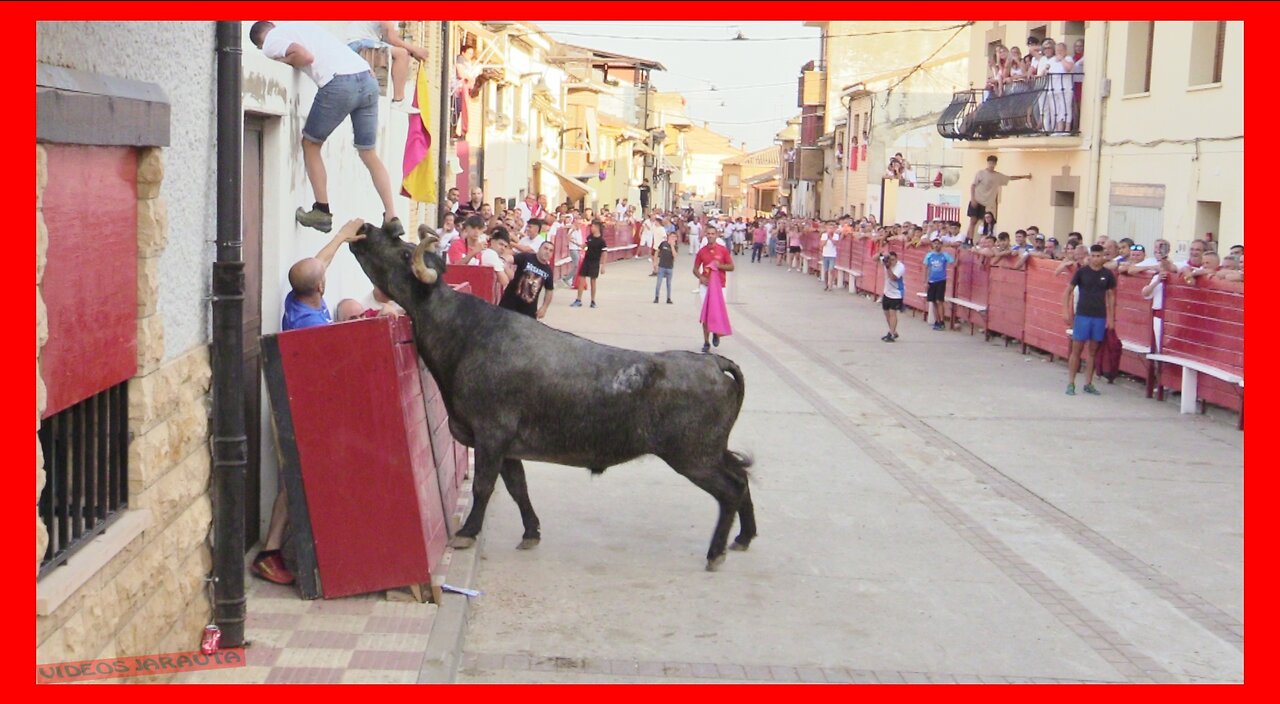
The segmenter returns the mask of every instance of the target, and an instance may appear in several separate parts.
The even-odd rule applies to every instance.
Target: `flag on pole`
[[[429,105],[424,97],[430,95],[425,64],[419,62],[414,99],[414,105],[420,113],[408,115],[409,125],[403,160],[403,174],[401,194],[417,202],[437,202],[438,197],[437,190],[435,160],[428,158],[432,141],[427,125],[429,118]]]

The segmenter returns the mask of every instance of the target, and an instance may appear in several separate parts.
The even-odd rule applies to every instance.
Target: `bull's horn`
[[[412,270],[416,278],[428,285],[435,284],[438,278],[438,272],[434,269],[427,266],[425,262],[425,256],[427,252],[435,253],[438,246],[438,238],[434,236],[429,236],[421,242],[416,247],[412,257]]]

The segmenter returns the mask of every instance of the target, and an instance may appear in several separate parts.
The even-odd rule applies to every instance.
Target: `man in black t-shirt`
[[[551,263],[554,246],[549,240],[544,240],[534,253],[520,253],[515,256],[515,273],[505,290],[498,306],[538,319],[543,318],[552,300],[554,285],[554,268]],[[538,296],[546,291],[540,308],[538,304]]]
[[[1082,349],[1087,350],[1084,392],[1093,395],[1101,395],[1092,384],[1098,345],[1105,339],[1106,331],[1115,327],[1116,287],[1117,283],[1114,273],[1103,266],[1106,260],[1103,246],[1096,244],[1090,247],[1088,265],[1077,269],[1064,296],[1064,318],[1072,333],[1072,345],[1068,363],[1069,379],[1066,395],[1075,395],[1075,378],[1078,371]],[[1075,290],[1079,291],[1073,317],[1072,297]]]
[[[666,280],[667,290],[667,296],[666,301],[669,305],[673,302],[671,298],[671,289],[674,264],[674,257],[677,252],[676,247],[676,233],[667,233],[665,239],[656,247],[656,264],[657,278],[653,303],[659,303],[659,293],[663,281]]]

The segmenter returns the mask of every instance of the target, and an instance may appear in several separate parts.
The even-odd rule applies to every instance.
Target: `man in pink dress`
[[[704,341],[702,352],[708,353],[712,345],[718,346],[721,336],[726,336],[731,334],[727,310],[724,299],[723,290],[726,282],[725,273],[734,269],[732,255],[719,238],[716,226],[709,222],[707,226],[707,244],[696,252],[693,272],[700,282],[701,304],[700,321],[703,327]]]

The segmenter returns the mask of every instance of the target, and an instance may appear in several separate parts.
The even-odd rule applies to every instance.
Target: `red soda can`
[[[201,645],[201,652],[206,655],[210,655],[218,651],[221,635],[220,629],[217,625],[211,624],[205,627],[203,634]]]

